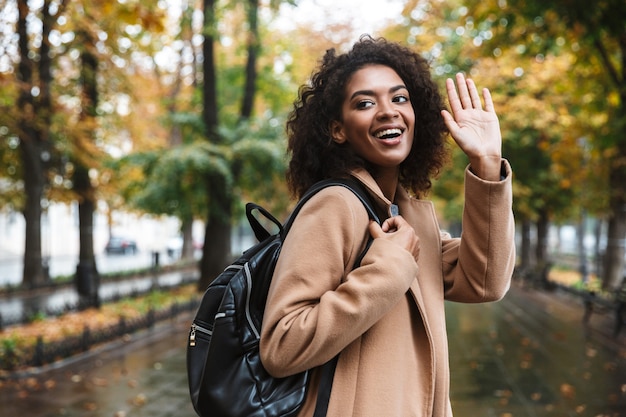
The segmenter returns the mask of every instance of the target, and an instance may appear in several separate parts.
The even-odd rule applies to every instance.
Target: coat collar
[[[365,168],[359,168],[351,171],[351,176],[355,177],[360,182],[367,188],[371,196],[375,198],[375,202],[381,211],[385,213],[387,218],[398,214],[398,206],[401,213],[402,207],[406,207],[410,201],[410,197],[407,191],[398,183],[395,196],[395,202],[391,202],[384,194],[370,173]]]

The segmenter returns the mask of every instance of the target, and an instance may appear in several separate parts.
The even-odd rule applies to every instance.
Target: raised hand
[[[498,181],[500,179],[501,151],[502,142],[498,118],[495,112],[492,99],[489,90],[485,88],[481,91],[484,102],[484,109],[475,84],[471,79],[466,79],[460,72],[456,77],[457,87],[452,79],[446,79],[446,87],[450,106],[452,113],[445,110],[441,112],[445,122],[453,138],[459,146],[469,157],[472,170],[478,176],[486,180]]]

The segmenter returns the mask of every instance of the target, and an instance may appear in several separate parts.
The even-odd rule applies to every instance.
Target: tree
[[[416,49],[432,62],[434,77],[445,78],[458,71],[466,71],[479,84],[490,88],[499,115],[503,136],[503,157],[512,158],[514,170],[514,208],[517,218],[522,224],[521,269],[535,269],[535,262],[542,265],[548,262],[547,235],[549,221],[577,217],[576,201],[597,201],[601,188],[587,186],[596,192],[579,193],[583,178],[595,161],[588,158],[587,167],[575,162],[581,160],[581,148],[576,144],[584,129],[568,113],[581,81],[562,77],[572,63],[572,55],[563,54],[558,57],[551,51],[533,49],[534,54],[525,54],[525,41],[537,42],[535,38],[518,35],[491,41],[495,35],[494,25],[506,25],[508,16],[493,12],[492,3],[479,2],[447,2],[443,4],[422,0],[407,2],[403,15],[409,16],[402,24],[388,29],[387,36],[415,45]],[[463,169],[468,161],[453,145],[452,168],[446,168],[434,186],[435,199],[443,201],[443,211],[454,232],[454,224],[459,222],[463,202],[461,189]],[[536,222],[538,236],[534,254],[531,245],[530,232]]]
[[[58,16],[62,14],[66,6],[66,1],[44,0],[40,11],[32,11],[27,0],[17,0],[18,18],[16,28],[18,39],[19,62],[17,72],[19,91],[16,105],[18,109],[16,126],[19,143],[20,156],[25,196],[23,211],[26,225],[25,238],[23,280],[23,286],[34,287],[43,284],[48,279],[42,266],[41,225],[42,205],[47,184],[47,173],[53,152],[53,140],[50,135],[49,127],[53,117],[53,104],[51,95],[52,73],[52,55],[50,37]],[[37,43],[29,33],[30,26],[28,22],[38,14],[41,26],[41,31]]]
[[[257,75],[257,58],[260,47],[258,20],[258,0],[248,0],[245,2],[246,8],[248,25],[247,56],[247,60],[245,70],[245,77],[244,92],[241,105],[240,118],[247,121],[251,117],[253,108],[255,92],[255,86]]]
[[[201,271],[201,278],[198,284],[199,289],[206,288],[211,279],[219,274],[230,260],[231,234],[231,227],[230,222],[233,202],[232,185],[227,178],[218,172],[213,171],[204,178],[208,199],[205,229],[205,239],[200,267]],[[217,34],[216,7],[215,0],[204,0],[203,53],[203,76],[202,93],[203,101],[202,118],[204,123],[206,139],[209,143],[220,146],[222,140],[219,134],[218,123],[218,113],[215,56],[215,41]]]
[[[620,0],[600,0],[590,6],[588,2],[576,0],[559,0],[548,2],[536,0],[512,0],[506,3],[471,2],[481,11],[482,20],[501,39],[515,40],[525,54],[559,54],[572,52],[576,58],[572,63],[572,68],[563,74],[578,83],[592,83],[593,87],[586,89],[578,88],[570,107],[572,114],[587,116],[586,131],[582,136],[588,138],[589,145],[601,155],[608,170],[608,188],[609,192],[608,211],[609,222],[606,253],[605,274],[603,278],[603,287],[608,289],[616,287],[622,279],[626,233],[626,149],[626,44],[626,3]],[[585,77],[580,76],[585,71]]]
[[[83,154],[76,152],[73,159],[74,167],[72,180],[74,189],[78,198],[79,224],[79,257],[75,277],[78,292],[84,306],[99,306],[98,290],[99,286],[99,277],[95,259],[93,234],[94,226],[93,218],[96,206],[96,191],[89,174],[89,168],[90,153]],[[92,35],[85,30],[81,30],[76,34],[82,46],[80,57],[80,78],[82,87],[80,124],[86,127],[85,132],[88,138],[77,138],[78,143],[85,141],[92,142],[95,138],[98,98],[97,80],[98,68],[98,60],[95,52],[96,46]]]

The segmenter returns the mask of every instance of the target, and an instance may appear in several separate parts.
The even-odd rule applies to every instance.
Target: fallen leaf
[[[28,378],[27,378],[25,382],[26,386],[30,389],[34,389],[38,388],[39,384],[38,380],[36,378],[32,377]]]
[[[83,408],[88,411],[95,411],[97,408],[97,404],[93,402],[86,402],[83,404]]]
[[[108,386],[108,381],[107,379],[98,377],[94,377],[91,381],[95,386],[103,387]]]
[[[597,350],[593,348],[589,347],[586,350],[586,355],[591,358],[595,357],[597,354]]]
[[[569,384],[565,383],[562,383],[560,387],[560,391],[562,396],[566,398],[574,398],[575,394],[575,387]]]
[[[147,401],[147,396],[146,398],[145,394],[142,393],[137,395],[132,399],[131,403],[135,406],[141,406],[145,405]]]

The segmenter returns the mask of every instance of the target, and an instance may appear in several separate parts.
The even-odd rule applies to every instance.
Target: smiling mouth
[[[393,139],[398,137],[402,134],[402,130],[398,128],[395,128],[391,129],[386,129],[375,133],[374,135],[376,138],[384,140],[389,139]]]

